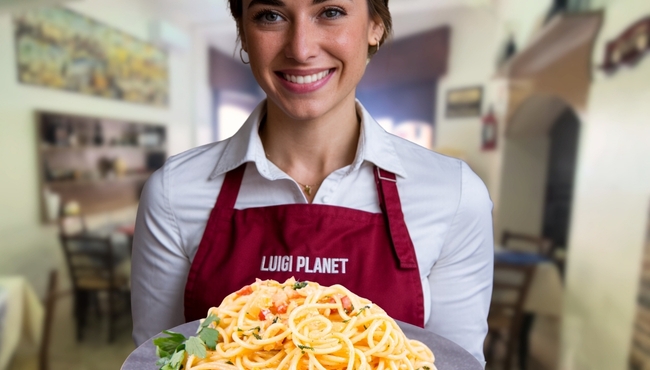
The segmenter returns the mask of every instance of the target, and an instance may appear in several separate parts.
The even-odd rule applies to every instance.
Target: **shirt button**
[[[325,203],[326,203],[330,202],[331,198],[329,196],[325,196],[322,198],[322,202]]]

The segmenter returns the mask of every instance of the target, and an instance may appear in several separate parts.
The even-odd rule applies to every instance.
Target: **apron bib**
[[[240,210],[234,208],[247,163],[227,173],[221,190],[207,223],[206,228],[190,270],[185,290],[185,318],[187,322],[206,317],[209,307],[218,306],[227,295],[259,279],[272,279],[282,282],[292,276],[301,281],[315,281],[322,285],[341,284],[357,295],[367,298],[381,307],[393,318],[424,328],[424,307],[422,287],[414,247],[405,224],[394,174],[375,168],[375,177],[382,213],[373,213],[341,207],[316,204],[293,204],[251,208]]]

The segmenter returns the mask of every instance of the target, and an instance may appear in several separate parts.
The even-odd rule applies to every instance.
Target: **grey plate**
[[[438,370],[483,370],[483,368],[473,356],[458,345],[453,342],[431,332],[409,324],[397,321],[398,325],[400,326],[407,337],[411,339],[416,339],[428,345],[434,353],[435,357],[435,364]],[[123,370],[158,370],[155,364],[157,360],[155,352],[155,348],[150,339],[130,354],[121,368]],[[194,335],[199,325],[198,321],[194,321],[176,327],[170,330],[189,336]],[[160,334],[155,337],[162,336]]]

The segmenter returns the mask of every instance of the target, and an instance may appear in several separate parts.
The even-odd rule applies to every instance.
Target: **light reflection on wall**
[[[381,117],[376,120],[386,131],[390,133],[408,140],[428,149],[433,149],[434,133],[433,125],[429,122],[414,120],[407,120],[399,122],[396,125],[393,118],[389,117]]]

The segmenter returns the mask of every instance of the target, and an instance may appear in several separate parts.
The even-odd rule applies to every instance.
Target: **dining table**
[[[45,312],[42,304],[28,281],[23,276],[0,276],[0,370],[5,370],[9,365],[15,353],[19,346],[32,346],[36,348],[40,345]]]

